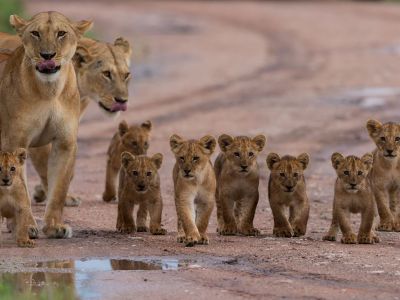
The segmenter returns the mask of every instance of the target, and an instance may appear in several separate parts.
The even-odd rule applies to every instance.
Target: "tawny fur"
[[[253,138],[243,136],[239,136],[234,138],[225,134],[219,137],[218,142],[222,152],[218,156],[215,161],[214,167],[217,183],[216,197],[218,226],[218,232],[222,235],[233,235],[239,233],[245,235],[257,235],[260,233],[258,229],[254,228],[253,222],[259,198],[259,170],[257,162],[257,155],[263,150],[266,140],[265,136],[259,135]]]
[[[72,22],[62,15],[56,12],[38,13],[28,22],[15,15],[10,17],[10,22],[21,38],[23,45],[16,49],[7,61],[0,83],[1,148],[5,151],[12,151],[18,148],[39,147],[52,143],[53,147],[50,152],[48,176],[52,179],[49,183],[49,199],[46,208],[43,231],[49,237],[70,237],[72,233],[71,228],[63,223],[62,216],[63,208],[72,174],[75,158],[77,133],[80,111],[79,105],[80,100],[72,58],[75,52],[78,41],[82,34],[91,27],[91,22],[83,21],[76,23]],[[51,75],[39,73],[35,67],[43,60],[39,53],[44,51],[56,52],[53,60],[57,66],[61,66],[59,71]],[[63,37],[57,37],[60,30],[66,32]],[[40,38],[32,34],[35,30],[40,34]]]
[[[170,139],[170,147],[175,156],[176,160],[173,170],[173,175],[175,198],[175,203],[178,220],[178,233],[177,242],[183,242],[188,246],[193,246],[196,244],[209,244],[209,239],[207,234],[207,230],[209,219],[213,209],[215,201],[216,181],[214,170],[210,161],[210,157],[214,151],[216,144],[215,139],[211,136],[205,136],[199,140],[185,140],[177,135],[173,135]]]
[[[375,242],[379,242],[378,238],[375,234],[373,228],[375,213],[375,203],[369,174],[371,170],[373,162],[373,156],[369,153],[360,158],[353,156],[344,157],[341,153],[334,153],[331,158],[333,166],[338,176],[335,185],[332,218],[332,223],[328,233],[323,238],[324,240],[335,241],[339,227],[342,233],[342,237],[341,242],[347,244],[361,243],[364,244],[371,244]],[[359,229],[358,236],[352,231],[350,219],[350,213],[361,213],[361,224]]]
[[[162,205],[163,207],[160,186],[160,179],[158,174],[158,170],[161,166],[163,156],[159,153],[149,157],[142,155],[133,155],[128,152],[123,152],[121,156],[121,162],[122,166],[120,172],[119,178],[118,199],[118,215],[116,228],[120,232],[127,233],[131,233],[136,231],[141,232],[145,232],[149,231],[155,235],[164,235],[167,231],[161,227]],[[137,216],[136,224],[133,215],[134,205],[139,205]],[[150,226],[147,225],[147,219],[148,213],[150,216]]]
[[[380,231],[400,231],[400,205],[399,201],[400,183],[400,124],[391,122],[383,124],[375,120],[369,120],[366,127],[372,140],[376,143],[376,148],[373,152],[374,159],[372,169],[370,174],[372,186],[380,218],[380,222],[376,229]]]
[[[129,125],[123,120],[119,125],[118,132],[114,134],[113,138],[111,140],[107,153],[108,158],[106,171],[105,188],[103,195],[103,199],[106,203],[116,199],[116,182],[118,173],[121,167],[121,154],[126,151],[134,155],[146,155],[149,147],[149,141],[152,128],[152,124],[149,120],[139,125],[127,126]]]
[[[37,226],[31,211],[31,207],[25,183],[24,182],[23,166],[27,156],[25,149],[18,149],[13,152],[0,152],[0,212],[1,216],[10,219],[12,229],[15,230],[15,235],[18,246],[23,247],[34,247],[34,241],[29,238],[29,234],[37,237]]]
[[[271,172],[269,180],[268,191],[269,202],[273,214],[274,222],[273,234],[278,237],[297,237],[305,235],[306,233],[310,207],[306,191],[306,184],[304,176],[304,171],[307,167],[309,162],[309,158],[308,154],[304,153],[296,157],[287,155],[282,157],[275,153],[270,153],[267,158],[267,165]],[[289,218],[285,217],[285,208],[289,208]]]

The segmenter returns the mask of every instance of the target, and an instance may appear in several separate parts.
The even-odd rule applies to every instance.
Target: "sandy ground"
[[[189,297],[199,299],[273,298],[358,299],[400,299],[400,233],[379,233],[382,241],[379,245],[343,245],[338,242],[322,242],[321,238],[329,226],[335,175],[330,164],[330,154],[336,151],[359,155],[374,149],[365,129],[366,120],[372,117],[383,121],[398,120],[400,81],[398,75],[400,71],[400,6],[386,3],[302,2],[225,2],[203,1],[122,2],[111,5],[104,1],[31,1],[28,6],[29,11],[57,10],[77,19],[92,18],[99,38],[111,41],[121,35],[132,41],[135,51],[129,110],[118,119],[107,119],[94,104],[81,122],[77,165],[71,191],[82,196],[83,202],[79,208],[65,208],[64,218],[75,229],[73,238],[66,240],[50,240],[40,237],[36,249],[18,249],[9,235],[4,233],[0,256],[3,262],[14,263],[55,259],[77,259],[91,257],[169,257],[191,260],[197,267],[168,272],[112,272],[97,274],[91,283],[99,291],[98,298],[111,299],[148,298],[165,299]],[[195,138],[209,133],[217,136],[222,133],[255,135],[263,132],[268,138],[266,150],[259,157],[261,173],[260,199],[254,224],[264,233],[261,237],[221,237],[216,234],[215,212],[210,221],[211,245],[186,248],[175,242],[176,224],[171,173],[174,161],[168,147],[168,137],[173,133]],[[155,124],[149,153],[162,152],[165,156],[161,172],[164,205],[163,223],[169,234],[164,237],[135,234],[137,238],[114,233],[118,205],[102,203],[107,144],[122,118],[134,123],[149,119]],[[272,217],[267,198],[267,172],[265,164],[266,154],[272,151],[284,154],[311,153],[311,163],[306,175],[311,212],[306,238],[281,239],[272,237]],[[33,211],[39,222],[43,219],[44,205],[33,205]],[[30,167],[29,178],[31,188],[39,181]]]

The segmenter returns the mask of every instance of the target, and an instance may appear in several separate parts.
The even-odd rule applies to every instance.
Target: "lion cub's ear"
[[[132,51],[131,47],[129,43],[125,38],[121,37],[118,37],[114,42],[114,46],[118,47],[122,50],[125,55],[125,59],[128,66],[130,66],[130,60],[132,52]]]
[[[22,166],[24,164],[27,158],[27,151],[23,148],[19,148],[13,152],[14,155],[18,157],[19,162]]]
[[[160,169],[163,159],[163,155],[160,153],[158,153],[154,155],[151,158],[151,159],[157,168],[158,169]]]
[[[232,144],[234,140],[231,136],[226,134],[222,134],[218,139],[218,143],[221,150],[221,151],[226,152],[228,147]]]
[[[81,67],[85,64],[86,64],[92,60],[92,56],[90,54],[89,50],[85,47],[81,45],[78,45],[74,56],[74,60],[77,67]]]
[[[78,35],[83,35],[83,34],[91,29],[93,25],[93,21],[86,20],[82,20],[74,24],[75,31],[76,31]]]
[[[152,124],[150,120],[146,120],[148,121],[143,122],[141,125],[142,128],[146,130],[151,131],[152,127]]]
[[[210,155],[214,152],[216,145],[216,141],[214,137],[209,135],[202,137],[199,141],[203,149],[203,152],[208,155]]]
[[[170,137],[170,147],[172,152],[176,154],[177,154],[180,148],[180,147],[184,141],[181,137],[175,134]]]
[[[129,165],[129,163],[135,160],[135,156],[134,156],[130,153],[126,151],[124,151],[121,155],[121,162],[122,164],[126,169]]]
[[[126,121],[124,120],[120,122],[118,130],[119,130],[119,135],[122,137],[127,131],[128,133],[129,127]]]
[[[368,170],[370,170],[372,168],[373,162],[373,155],[371,153],[367,153],[365,154],[361,157],[361,161],[366,165]]]
[[[337,152],[336,152],[332,154],[331,159],[332,165],[334,169],[337,169],[339,166],[345,159],[343,155]]]
[[[303,167],[303,169],[304,171],[307,167],[309,163],[309,155],[307,153],[304,153],[300,154],[297,158],[297,159],[302,165]]]
[[[266,137],[263,135],[259,135],[255,136],[252,140],[252,141],[256,146],[258,152],[261,152],[263,149],[265,145],[266,141]]]
[[[280,157],[277,153],[270,153],[267,157],[266,161],[267,163],[268,168],[271,170],[272,170],[274,165],[279,162],[280,162],[281,158]]]
[[[27,26],[27,21],[20,17],[16,15],[10,15],[9,21],[10,25],[14,28],[19,36],[21,36],[25,29],[26,24]]]
[[[379,121],[371,119],[369,121],[368,119],[366,126],[370,136],[372,137],[376,137],[378,135],[382,128],[382,124]]]

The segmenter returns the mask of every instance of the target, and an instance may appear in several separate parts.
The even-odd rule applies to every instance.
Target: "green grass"
[[[9,21],[9,16],[13,14],[22,15],[24,10],[23,7],[22,0],[0,0],[0,31],[3,32],[8,32],[13,33],[14,31],[12,27],[10,26]]]

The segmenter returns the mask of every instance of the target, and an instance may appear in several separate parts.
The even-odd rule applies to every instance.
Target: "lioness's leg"
[[[351,228],[350,221],[350,212],[347,210],[342,209],[337,207],[336,212],[337,210],[337,216],[339,223],[340,228],[342,232],[342,237],[341,242],[347,244],[355,244],[357,241],[356,236],[353,232]]]
[[[71,141],[69,142],[56,142],[52,145],[48,165],[48,176],[49,182],[48,201],[46,208],[44,220],[45,224],[43,230],[47,237],[52,238],[67,238],[72,236],[72,231],[71,227],[62,223],[62,217],[63,209],[72,175],[75,159],[77,146],[76,145],[76,141]]]
[[[103,194],[103,199],[105,202],[109,202],[115,200],[116,200],[116,195],[117,191],[116,186],[117,177],[119,172],[119,168],[115,168],[113,165],[111,158],[109,158],[107,162],[106,174],[105,189],[104,193]]]
[[[202,197],[198,202],[196,206],[196,225],[200,234],[200,239],[197,243],[202,244],[208,245],[209,243],[209,239],[207,235],[207,229],[212,211],[214,207],[215,199],[215,194],[211,193],[210,194],[202,195]]]
[[[309,206],[308,202],[305,201],[303,202],[293,206],[290,211],[290,216],[289,220],[291,225],[293,229],[293,235],[296,237],[302,236],[306,234],[307,224],[308,222],[310,206]]]
[[[147,227],[148,213],[148,205],[146,201],[142,201],[144,202],[140,203],[139,208],[137,212],[137,231],[140,232],[148,232],[149,230],[148,225]]]
[[[383,188],[380,189],[376,188],[374,192],[379,215],[380,217],[380,223],[378,227],[377,226],[377,230],[382,231],[392,231],[394,226],[394,219],[389,207],[389,195],[387,191]]]
[[[259,198],[258,194],[253,196],[255,197],[248,198],[244,198],[239,201],[238,202],[240,209],[238,212],[239,217],[238,232],[244,235],[259,235],[260,231],[254,227],[253,223],[257,205],[258,203]]]
[[[273,214],[274,222],[273,234],[278,237],[292,237],[293,235],[293,230],[284,213],[284,207],[281,205],[275,203],[275,201],[270,201],[270,206]]]
[[[163,204],[162,203],[161,197],[157,197],[157,199],[151,200],[150,201],[148,206],[149,210],[150,218],[150,232],[155,235],[163,235],[167,234],[165,229],[161,227],[162,209]]]
[[[177,195],[177,199],[175,200],[178,217],[182,225],[183,229],[185,233],[185,242],[186,246],[194,246],[200,239],[200,235],[197,227],[195,223],[194,208],[194,200],[191,193],[186,193],[182,191],[180,195]]]
[[[222,191],[220,191],[219,198],[220,203],[222,210],[223,223],[223,227],[219,229],[219,234],[224,235],[235,235],[237,232],[237,226],[236,221],[234,215],[234,205],[235,203],[230,194]]]

